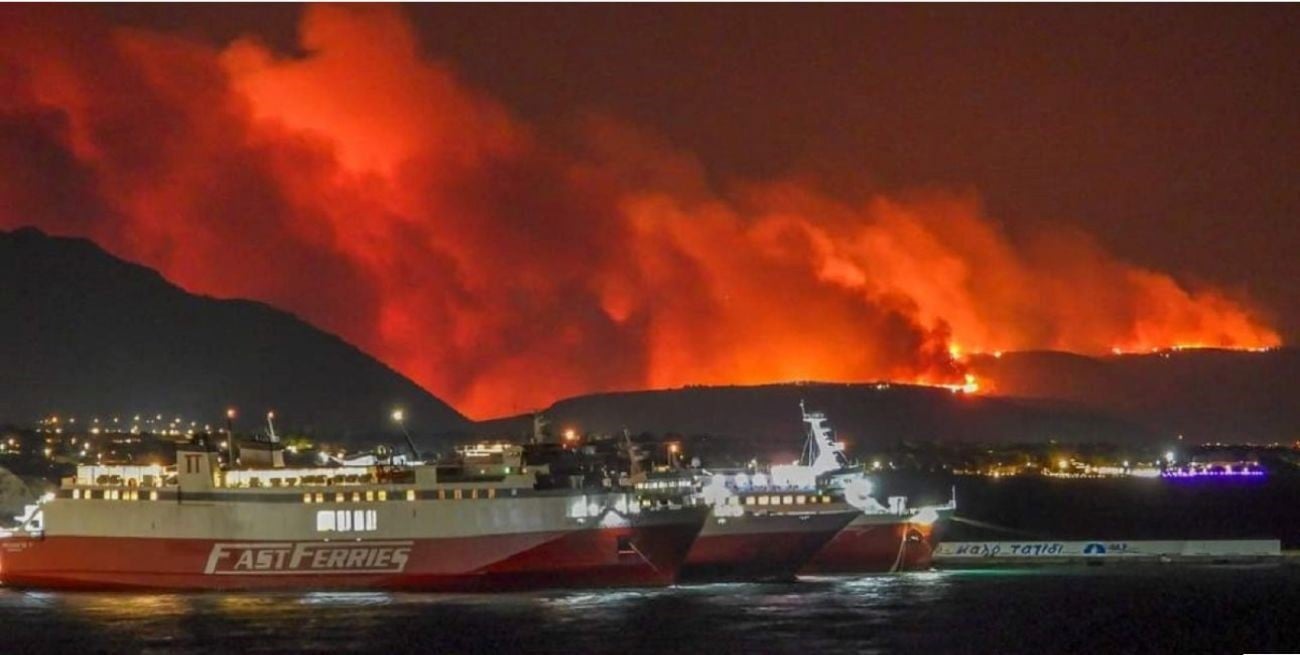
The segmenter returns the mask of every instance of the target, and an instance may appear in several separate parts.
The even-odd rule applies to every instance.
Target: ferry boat
[[[813,489],[789,489],[775,490],[751,487],[743,489],[729,488],[725,474],[714,474],[701,491],[702,498],[712,509],[701,532],[690,549],[682,574],[684,580],[726,579],[763,580],[793,580],[803,566],[857,516],[858,512]],[[738,472],[731,480],[746,474]]]
[[[859,510],[857,516],[810,559],[801,573],[874,573],[930,569],[937,540],[935,526],[957,509],[955,496],[943,505],[910,507],[905,496],[889,496],[883,504],[874,495],[873,483],[862,465],[850,465],[843,452],[843,445],[833,439],[825,413],[807,411],[800,403],[808,434],[806,451],[811,464],[807,467],[773,466],[773,476],[779,484],[806,484],[811,475],[819,486],[832,490],[833,497],[845,505]]]
[[[539,488],[536,475],[514,451],[504,450],[499,465],[401,463],[286,469],[276,443],[262,449],[241,449],[241,466],[221,466],[221,453],[201,437],[178,447],[175,466],[79,466],[54,495],[29,508],[18,529],[0,537],[0,584],[28,588],[205,590],[306,588],[441,591],[486,591],[560,587],[655,586],[672,584],[709,510],[682,497],[647,495],[612,485],[591,489]],[[264,458],[250,465],[245,456]]]
[[[764,470],[703,470],[688,474],[679,471],[640,483],[645,492],[681,493],[688,486],[711,511],[700,534],[692,546],[682,572],[683,580],[720,579],[794,579],[798,573],[848,573],[887,572],[930,568],[934,538],[933,525],[956,505],[952,502],[939,507],[908,508],[906,497],[890,497],[885,505],[873,497],[872,483],[861,467],[849,464],[840,444],[834,441],[824,413],[810,412],[800,404],[807,433],[802,459],[794,464],[772,466]]]

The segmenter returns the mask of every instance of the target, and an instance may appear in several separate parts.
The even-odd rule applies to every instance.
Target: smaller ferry
[[[929,568],[934,544],[934,524],[955,508],[955,502],[933,507],[909,508],[906,497],[894,496],[882,503],[873,497],[873,483],[861,466],[849,464],[841,445],[834,441],[824,413],[808,411],[801,403],[802,417],[808,431],[801,460],[789,465],[776,465],[761,469],[670,471],[648,476],[636,486],[646,494],[692,492],[712,510],[688,555],[682,571],[682,580],[788,580],[801,572],[818,573],[886,572]]]

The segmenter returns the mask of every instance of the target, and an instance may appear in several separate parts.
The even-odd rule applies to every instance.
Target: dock
[[[1284,558],[1279,539],[1257,540],[1186,540],[1140,541],[1106,540],[1082,541],[1020,541],[952,542],[941,543],[934,553],[934,565],[938,568],[1078,564],[1131,563],[1237,563],[1282,562]],[[1296,561],[1296,551],[1287,551],[1287,561]]]

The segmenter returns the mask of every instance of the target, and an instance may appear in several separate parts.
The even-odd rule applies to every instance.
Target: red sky
[[[960,353],[1039,348],[1095,353],[1181,345],[1266,346],[1280,343],[1295,312],[1246,260],[1191,262],[1176,255],[1204,256],[1204,218],[1106,212],[1142,185],[1151,212],[1185,185],[1226,183],[1240,206],[1240,228],[1219,235],[1226,258],[1272,229],[1296,191],[1270,204],[1267,168],[1295,160],[1254,161],[1260,180],[1219,171],[1167,171],[1150,135],[1129,134],[1161,126],[1123,123],[1133,99],[1111,91],[1097,101],[1083,71],[1114,72],[1115,63],[1084,47],[1065,63],[1035,59],[1062,54],[1040,40],[968,58],[969,39],[935,42],[924,39],[971,18],[969,10],[865,15],[911,29],[928,50],[857,41],[877,67],[924,65],[912,83],[863,68],[858,89],[875,104],[831,106],[808,83],[840,85],[835,51],[856,43],[815,9],[772,35],[781,15],[702,9],[699,24],[679,20],[681,9],[600,9],[573,15],[608,41],[621,28],[629,43],[612,49],[605,75],[614,88],[639,89],[643,102],[599,92],[601,62],[542,32],[577,30],[548,9],[446,10],[447,23],[476,26],[484,41],[446,37],[441,9],[376,7],[245,8],[208,22],[199,10],[10,7],[0,12],[0,229],[33,224],[55,233],[88,236],[118,255],[149,265],[192,292],[264,300],[344,337],[475,418],[522,411],[564,396],[599,390],[803,379],[961,381]],[[1254,108],[1264,120],[1277,109],[1276,88],[1296,88],[1295,69],[1265,58],[1259,95],[1185,110],[1222,118]],[[1103,196],[1101,204],[1062,202],[1072,212],[1097,206],[1100,218],[1059,218],[1040,167],[1052,172],[1063,194]],[[745,55],[780,70],[746,88],[726,63]],[[1168,248],[1135,253],[1119,228],[1126,219],[1139,242],[1154,222]],[[866,144],[853,121],[875,121],[900,133]],[[738,31],[711,51],[700,45],[719,19]],[[944,145],[954,129],[981,130],[993,114],[1002,129]],[[985,170],[1007,162],[1026,188],[1018,205],[1016,184]],[[1269,132],[1284,143],[1298,135],[1292,115]],[[1252,17],[1229,12],[1224,18],[1228,40]],[[825,53],[796,26],[821,24]],[[678,24],[678,38],[637,44]],[[1192,59],[1183,64],[1212,78],[1217,69]],[[1142,43],[1160,60],[1171,42]],[[1123,48],[1142,34],[1109,34]],[[1292,227],[1281,232],[1281,245],[1296,246]],[[1274,243],[1255,251],[1268,267]],[[1061,30],[1047,11],[1039,28]],[[1044,113],[1042,95],[1062,105]],[[1212,214],[1220,197],[1200,200]]]

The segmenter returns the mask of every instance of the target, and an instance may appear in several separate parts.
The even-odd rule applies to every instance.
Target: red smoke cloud
[[[327,6],[308,9],[301,25],[302,56],[281,55],[250,39],[217,49],[176,36],[95,25],[61,11],[0,8],[0,228],[34,224],[56,233],[88,236],[121,256],[147,264],[193,292],[265,300],[342,336],[473,416],[526,410],[566,395],[605,389],[806,379],[960,381],[962,370],[950,353],[1038,348],[1099,352],[1190,344],[1247,347],[1276,345],[1280,337],[1251,309],[1213,289],[1188,289],[1166,275],[1117,261],[1084,235],[1058,231],[1013,244],[970,195],[934,193],[848,200],[823,193],[814,182],[791,179],[713,188],[695,159],[607,117],[584,120],[577,146],[548,144],[508,109],[458,79],[449,65],[426,57],[398,9]]]

